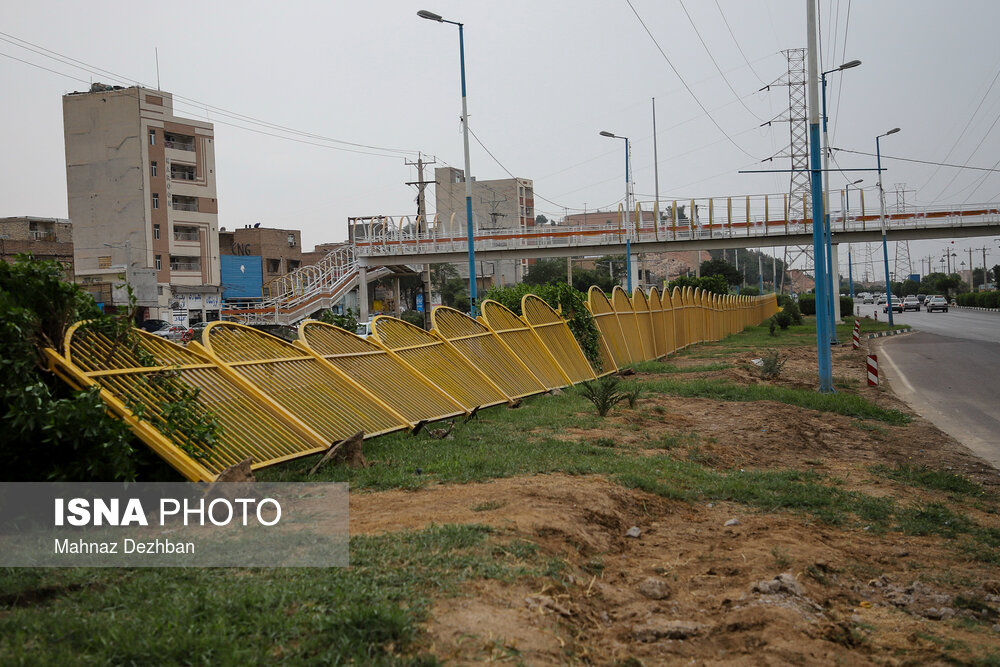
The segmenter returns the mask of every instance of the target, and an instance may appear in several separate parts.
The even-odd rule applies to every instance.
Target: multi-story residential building
[[[535,225],[533,184],[530,179],[517,178],[491,180],[472,180],[472,203],[475,234],[486,234],[493,230],[527,230]],[[437,217],[444,233],[464,236],[466,232],[466,201],[464,171],[456,168],[445,167],[435,169],[435,200]],[[520,260],[491,260],[477,263],[477,278],[483,288],[492,284],[514,284],[522,279],[526,265]],[[468,264],[458,264],[457,268],[463,277],[468,277]]]
[[[12,263],[18,254],[29,254],[38,259],[55,260],[61,262],[65,267],[67,280],[73,280],[73,231],[69,219],[48,218],[21,216],[15,217],[0,218],[0,260]]]
[[[134,289],[144,317],[170,319],[183,324],[219,317],[220,268],[213,124],[174,116],[172,94],[140,87],[125,88],[94,84],[88,92],[69,93],[63,97],[69,219],[73,220],[75,269],[78,281],[92,286],[116,281],[123,274]]]

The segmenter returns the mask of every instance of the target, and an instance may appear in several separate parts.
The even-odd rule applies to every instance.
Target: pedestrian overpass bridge
[[[669,202],[663,208],[657,203],[638,204],[634,211],[594,212],[595,221],[577,225],[544,225],[515,228],[488,228],[477,225],[474,231],[474,246],[477,259],[487,260],[625,254],[627,246],[632,254],[638,254],[751,247],[812,246],[813,219],[792,217],[788,195],[753,195]],[[263,301],[228,304],[222,315],[249,323],[291,324],[317,311],[335,305],[356,288],[366,297],[368,283],[387,275],[418,272],[422,265],[436,263],[465,263],[469,257],[465,215],[453,214],[447,217],[377,216],[352,229],[352,244],[336,249],[319,262],[275,279],[264,286]],[[1000,236],[1000,202],[967,206],[907,207],[885,213],[887,240],[894,241]],[[831,212],[831,244],[881,241],[881,215],[865,210],[862,190],[860,208]],[[805,199],[797,209],[812,210]]]

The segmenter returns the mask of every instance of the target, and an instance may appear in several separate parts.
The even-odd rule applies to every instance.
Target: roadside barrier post
[[[878,372],[877,355],[871,354],[867,356],[867,370],[868,386],[879,386],[879,381]]]

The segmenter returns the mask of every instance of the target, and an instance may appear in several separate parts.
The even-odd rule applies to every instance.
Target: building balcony
[[[197,212],[198,210],[198,199],[195,197],[190,197],[174,195],[171,200],[171,208],[175,210]]]
[[[201,272],[201,266],[200,259],[196,258],[188,260],[174,259],[172,258],[169,265],[171,271],[185,272]]]

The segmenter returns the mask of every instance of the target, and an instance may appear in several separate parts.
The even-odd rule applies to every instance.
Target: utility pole
[[[424,165],[436,164],[436,159],[425,163],[422,158],[422,153],[418,153],[418,159],[416,163],[406,161],[406,165],[417,166],[419,180],[405,183],[409,185],[414,185],[418,186],[417,203],[417,236],[419,241],[421,234],[429,232],[429,227],[426,222],[426,213],[425,190],[426,185],[437,182],[424,180]],[[429,330],[431,325],[430,319],[431,299],[430,263],[422,265],[423,288],[424,328]]]

